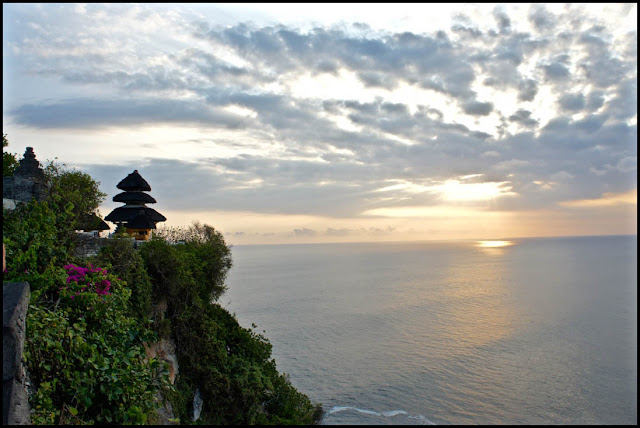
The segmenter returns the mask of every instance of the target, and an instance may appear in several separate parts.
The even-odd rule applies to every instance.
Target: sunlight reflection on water
[[[477,246],[484,248],[497,248],[509,246],[513,245],[514,243],[513,241],[491,240],[487,240],[485,241],[479,241],[477,242]]]

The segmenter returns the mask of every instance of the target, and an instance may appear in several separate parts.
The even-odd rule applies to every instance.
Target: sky
[[[637,234],[637,4],[338,4],[35,4],[3,3],[3,132],[10,142],[7,151],[21,155],[31,146],[43,165],[50,159],[91,174],[107,197],[99,212],[104,216],[121,204],[112,201],[118,182],[136,169],[147,181],[158,204],[150,205],[169,219],[158,226],[186,226],[195,220],[216,227],[231,245],[286,243],[475,239],[586,235]]]

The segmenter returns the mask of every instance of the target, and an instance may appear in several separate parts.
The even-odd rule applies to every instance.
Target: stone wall
[[[80,234],[76,234],[76,242],[77,246],[74,253],[74,257],[85,257],[94,256],[98,254],[101,248],[107,245],[108,241],[108,238],[105,238]]]
[[[30,411],[26,386],[26,373],[22,361],[22,356],[25,338],[26,318],[29,302],[30,290],[28,282],[3,282],[3,425],[30,425]]]

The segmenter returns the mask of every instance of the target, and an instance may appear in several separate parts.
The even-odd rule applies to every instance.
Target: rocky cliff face
[[[169,367],[169,379],[171,384],[175,384],[176,378],[179,372],[178,359],[177,359],[175,342],[170,338],[166,339],[162,339],[157,342],[150,344],[145,344],[145,352],[148,359],[154,358],[167,363]],[[168,400],[164,400],[159,392],[155,399],[165,404],[158,410],[158,419],[157,423],[161,425],[170,425],[176,423],[175,418],[171,404]],[[167,309],[167,304],[166,299],[162,299],[155,307],[152,316],[163,320]]]
[[[145,348],[147,359],[155,358],[169,364],[169,378],[172,384],[175,384],[175,380],[179,370],[175,344],[172,339],[162,339],[154,344],[145,344]]]
[[[173,339],[161,339],[160,341],[150,344],[145,344],[145,351],[147,358],[154,358],[168,363],[169,367],[169,379],[172,384],[175,384],[176,377],[179,371],[177,358],[175,350],[176,348]],[[175,418],[171,404],[167,399],[166,401],[159,391],[154,398],[159,402],[163,404],[158,411],[158,421],[155,422],[160,425],[170,425],[175,423]]]

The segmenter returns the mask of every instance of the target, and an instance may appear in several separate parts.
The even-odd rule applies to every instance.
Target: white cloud
[[[359,218],[361,212],[412,216],[413,211],[434,217],[440,208],[470,209],[543,209],[563,201],[596,199],[605,192],[625,192],[637,178],[637,5],[454,5],[340,5],[339,15],[330,5],[64,4],[52,5],[8,4],[3,6],[5,27],[3,125],[15,152],[30,144],[43,159],[57,157],[70,164],[96,166],[104,184],[120,180],[108,166],[141,164],[162,179],[166,201],[188,210],[220,209],[221,204],[236,212]],[[352,238],[359,226],[317,222],[289,224],[280,234],[314,229],[314,240],[331,235]],[[199,200],[191,200],[177,184],[194,180],[189,173],[209,186]],[[388,225],[374,224],[365,230],[385,230]]]

